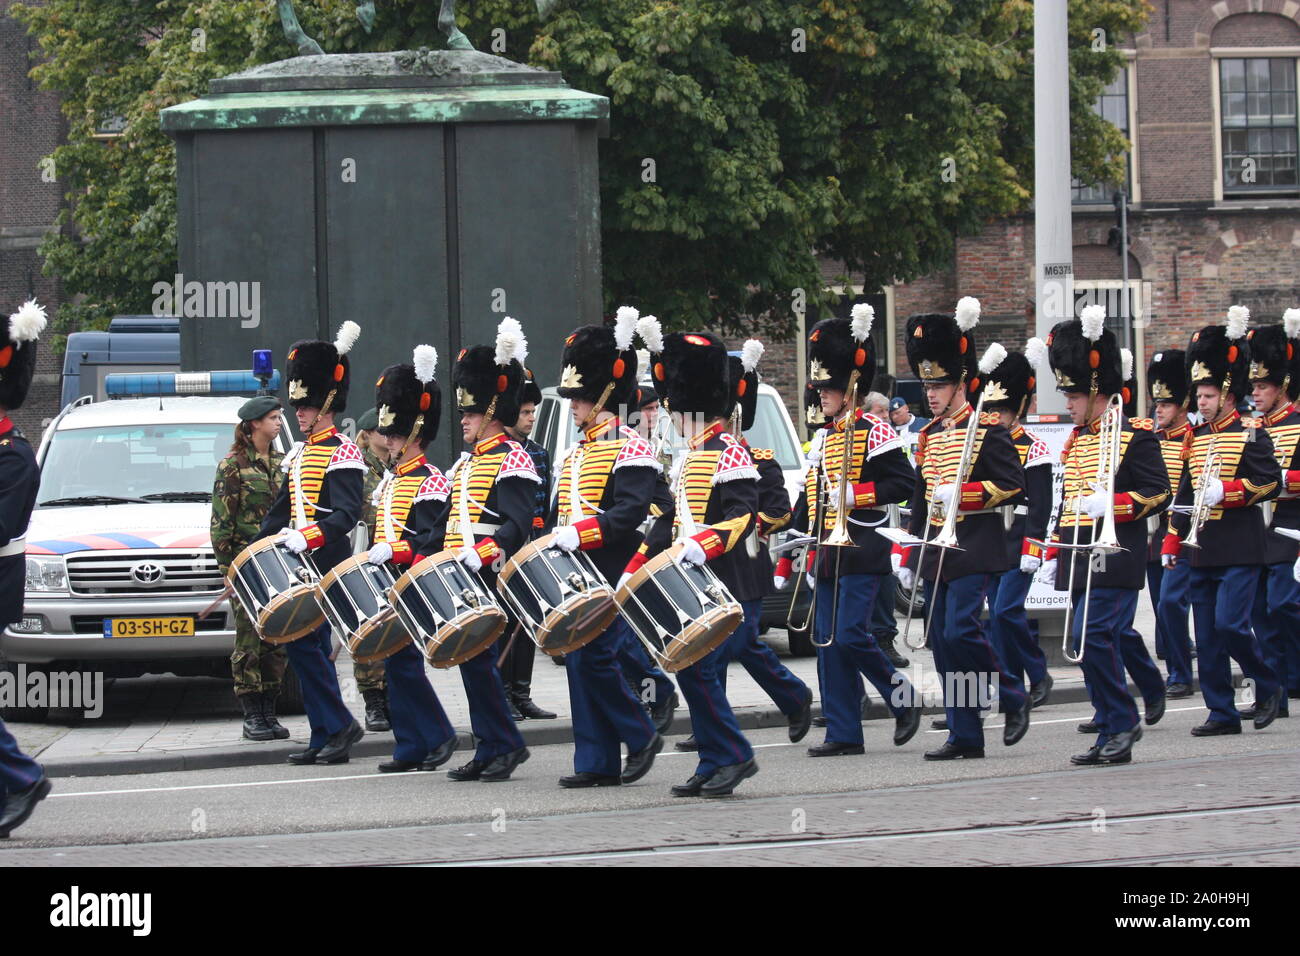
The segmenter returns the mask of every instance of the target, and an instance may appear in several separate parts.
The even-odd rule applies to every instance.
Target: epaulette
[[[774,460],[774,452],[772,449],[750,448],[751,457],[756,461],[767,460]]]
[[[1180,458],[1184,461],[1189,461],[1191,457],[1191,453],[1193,445],[1194,429],[1189,429],[1184,437],[1180,454]]]
[[[1148,418],[1135,418],[1129,420],[1130,425],[1135,429],[1151,431],[1155,431],[1155,425],[1153,420]]]
[[[1077,433],[1072,432],[1067,438],[1063,446],[1061,456],[1061,462],[1063,463],[1067,462]]]
[[[1257,428],[1264,427],[1263,424],[1262,419],[1251,417],[1253,418],[1242,418],[1241,421],[1243,426],[1249,428]]]
[[[918,433],[918,438],[914,453],[915,464],[919,466],[924,463],[925,452],[928,436],[926,429],[928,426],[921,429]]]
[[[990,426],[999,425],[1001,422],[998,412],[981,412],[979,425],[984,426]]]

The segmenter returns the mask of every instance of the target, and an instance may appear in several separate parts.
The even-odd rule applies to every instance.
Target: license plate
[[[179,637],[190,637],[195,635],[195,621],[194,617],[176,617],[124,618],[104,619],[104,638]]]

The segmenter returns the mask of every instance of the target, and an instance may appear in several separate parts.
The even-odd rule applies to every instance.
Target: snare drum
[[[504,631],[507,621],[506,616],[478,577],[467,569],[456,559],[454,551],[445,550],[421,561],[402,575],[389,591],[389,600],[426,660],[436,668],[450,668],[471,659],[488,648]]]
[[[315,586],[319,576],[309,557],[278,546],[275,537],[265,537],[250,544],[232,560],[227,580],[263,640],[275,644],[289,643],[315,630],[325,618],[316,600]]]
[[[363,664],[381,661],[393,655],[411,640],[410,635],[389,602],[386,594],[396,580],[388,567],[371,564],[365,553],[342,561],[323,577],[317,586],[317,594],[320,605],[355,661]]]
[[[664,670],[675,672],[694,664],[723,643],[743,620],[743,610],[715,574],[704,565],[677,564],[673,560],[681,550],[673,547],[645,563],[618,591],[615,599],[629,625]]]
[[[618,608],[614,601],[614,593],[587,556],[580,551],[568,552],[553,546],[553,533],[528,543],[508,561],[497,582],[498,592],[540,649],[548,655],[556,656],[577,650],[603,633],[618,615]]]

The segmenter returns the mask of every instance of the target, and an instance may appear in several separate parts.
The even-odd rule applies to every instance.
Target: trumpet
[[[1201,469],[1194,495],[1193,503],[1189,512],[1190,530],[1187,538],[1182,542],[1183,546],[1200,548],[1199,533],[1208,519],[1213,508],[1205,503],[1206,488],[1220,478],[1222,463],[1215,446],[1216,435],[1207,447],[1205,460]]]

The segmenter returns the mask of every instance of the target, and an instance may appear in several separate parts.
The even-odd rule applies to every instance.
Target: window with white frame
[[[1223,194],[1297,193],[1297,122],[1296,59],[1281,57],[1225,58],[1218,59]]]

